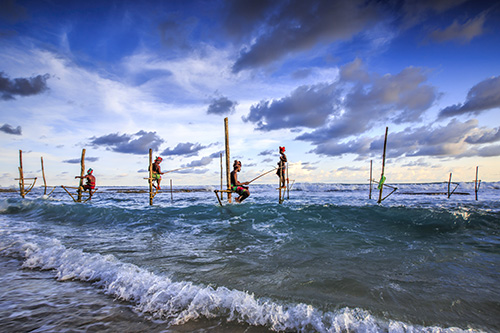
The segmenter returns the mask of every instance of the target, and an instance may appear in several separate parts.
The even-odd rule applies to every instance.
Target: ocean
[[[475,200],[473,183],[461,184],[453,196],[429,194],[448,191],[446,183],[394,185],[400,189],[378,205],[376,188],[369,200],[369,185],[300,183],[293,186],[286,201],[279,205],[276,185],[250,185],[251,195],[244,203],[219,206],[212,187],[174,187],[173,200],[168,190],[157,194],[153,206],[149,206],[148,194],[117,187],[101,187],[90,203],[75,203],[60,187],[49,197],[43,196],[43,189],[37,188],[22,199],[18,193],[0,192],[0,332],[392,332],[499,332],[500,328],[500,183],[484,183],[480,186],[479,200]]]

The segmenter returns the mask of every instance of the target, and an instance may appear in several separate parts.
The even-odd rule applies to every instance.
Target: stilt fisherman
[[[93,169],[91,168],[89,168],[86,175],[84,176],[75,176],[75,179],[79,178],[84,179],[86,179],[86,184],[82,186],[83,191],[89,191],[89,201],[91,198],[93,193],[91,191],[95,189],[96,179],[94,175],[93,177]]]
[[[161,175],[165,173],[161,172],[160,163],[162,162],[162,158],[160,157],[156,157],[155,161],[152,165],[152,174],[153,182],[156,181],[157,185],[152,184],[154,185],[152,186],[158,189],[156,190],[160,190],[161,176]]]
[[[285,183],[286,177],[285,173],[286,167],[287,158],[285,154],[285,147],[280,146],[279,149],[280,157],[280,161],[276,164],[278,164],[278,168],[276,173],[280,179],[280,187],[285,187]]]
[[[250,195],[249,191],[248,186],[243,186],[249,184],[249,182],[239,182],[237,178],[237,173],[241,171],[241,167],[242,167],[241,161],[235,160],[233,166],[233,170],[230,175],[231,183],[231,190],[236,193],[240,196],[234,200],[239,203],[240,203]]]

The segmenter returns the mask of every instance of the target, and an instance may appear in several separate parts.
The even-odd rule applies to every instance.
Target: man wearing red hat
[[[161,172],[160,163],[162,162],[162,158],[161,157],[157,157],[152,165],[152,175],[153,181],[155,181],[157,182],[157,186],[156,187],[153,183],[153,187],[157,188],[157,190],[160,190],[161,175],[165,173]]]
[[[276,164],[278,164],[278,169],[276,173],[280,179],[280,187],[285,187],[285,174],[287,158],[285,154],[285,147],[280,146],[279,149],[280,157],[280,161]]]

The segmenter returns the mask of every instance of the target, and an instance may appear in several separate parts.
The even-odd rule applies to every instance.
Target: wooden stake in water
[[[279,196],[279,204],[281,204],[283,202],[282,197],[282,177],[283,179],[281,169],[277,169],[279,170],[279,182],[278,186]],[[283,195],[284,197],[284,193],[283,191]]]
[[[477,202],[478,198],[478,192],[481,180],[478,181],[478,165],[476,168],[475,188],[475,199]]]
[[[152,174],[153,176],[152,165],[152,149],[149,149],[149,169],[148,167],[149,173],[149,180],[148,178],[149,184],[149,204],[152,205],[153,205],[153,200],[154,196],[153,191],[153,179]]]
[[[79,187],[77,191],[77,202],[81,202],[82,200],[83,186],[85,171],[85,157],[86,149],[82,149],[81,162],[81,169],[80,178]]]
[[[171,197],[171,201],[173,201],[173,194],[172,183],[172,179],[170,179],[170,189]]]
[[[381,179],[381,183],[379,195],[378,203],[381,203],[382,199],[383,189],[383,181],[385,169],[386,148],[387,144],[388,128],[389,127],[386,127],[385,138],[384,142],[383,155],[382,166]]]
[[[44,185],[44,195],[46,195],[47,189],[46,179],[44,171],[44,166],[43,157],[41,157],[41,166],[42,174]]]
[[[287,200],[289,200],[289,193],[290,189],[289,180],[289,175],[288,162],[286,162],[286,173],[287,189]]]
[[[450,173],[448,185],[448,197],[449,199],[451,195],[450,190],[451,185],[452,173]]]
[[[370,160],[370,170],[369,187],[369,199],[373,198],[372,197],[372,176],[373,178],[372,173],[372,162],[374,161]]]
[[[230,156],[229,139],[228,120],[227,116],[225,119],[224,117],[225,135],[225,144],[226,164],[226,171],[227,191],[231,191],[230,167]],[[232,199],[231,192],[228,192],[227,197],[228,195],[228,202],[231,203]]]
[[[19,168],[20,177],[19,181],[20,189],[20,194],[23,199],[25,197],[25,193],[24,188],[25,188],[24,179],[23,169],[22,156],[22,150],[19,150],[20,167]]]
[[[220,188],[221,192],[223,189],[223,162],[222,153],[220,153],[220,172],[221,170],[220,177],[221,175],[220,184]],[[223,192],[222,192],[221,193],[221,197],[219,198],[223,199]]]

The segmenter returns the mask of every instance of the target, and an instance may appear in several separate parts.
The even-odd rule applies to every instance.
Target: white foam
[[[283,304],[267,299],[258,298],[249,293],[224,287],[201,286],[185,281],[176,282],[167,277],[154,274],[135,265],[121,262],[111,255],[92,254],[76,249],[67,248],[57,240],[38,237],[30,241],[0,230],[0,255],[20,255],[24,260],[23,267],[35,269],[54,270],[56,278],[61,281],[70,279],[88,282],[102,289],[108,294],[135,305],[138,311],[148,314],[153,318],[164,320],[171,324],[176,325],[200,318],[224,317],[229,321],[243,322],[250,325],[263,326],[276,331],[299,331],[332,332],[348,331],[357,332],[411,332],[415,331],[438,332],[460,332],[459,328],[420,327],[400,322],[375,318],[367,310],[344,308],[334,312],[323,312],[308,304]]]

